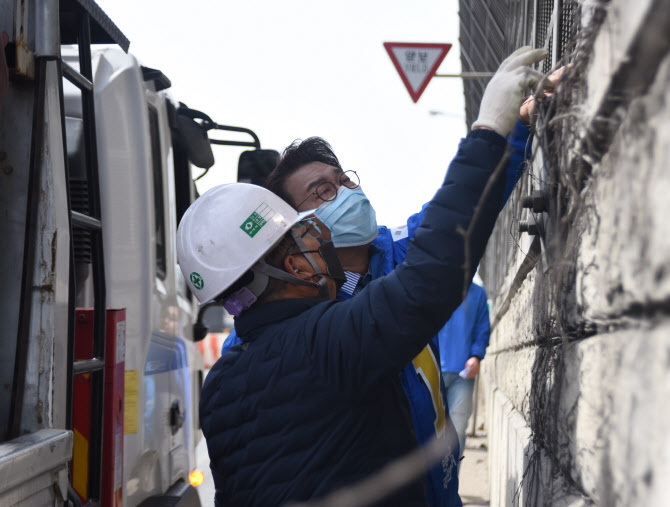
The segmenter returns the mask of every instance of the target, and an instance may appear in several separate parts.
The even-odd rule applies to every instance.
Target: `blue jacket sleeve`
[[[529,127],[524,124],[518,120],[511,133],[507,137],[510,151],[508,165],[506,172],[506,181],[501,206],[502,209],[511,195],[518,181],[524,172],[526,165],[525,161],[530,155],[530,149],[532,141]]]
[[[474,130],[460,145],[443,185],[425,209],[423,219],[409,243],[406,260],[388,275],[373,281],[352,300],[318,306],[305,328],[306,351],[312,358],[314,367],[327,377],[329,383],[338,383],[350,392],[361,392],[384,376],[400,371],[437,333],[461,302],[465,275],[465,241],[460,229],[467,230],[484,188],[501,158],[506,146],[504,138],[489,130]],[[472,270],[478,265],[499,211],[505,177],[499,177],[494,183],[491,194],[478,210],[478,217],[469,240],[469,265]]]
[[[411,215],[403,226],[390,229],[384,226],[379,226],[379,235],[373,242],[373,246],[382,251],[383,255],[373,256],[371,260],[371,265],[373,278],[377,278],[385,274],[392,272],[398,264],[404,262],[407,252],[408,243],[414,236],[416,230],[420,224],[423,218],[427,204],[425,204],[420,211]]]
[[[233,346],[241,343],[241,339],[237,335],[235,329],[233,329],[222,345],[221,354],[222,356]]]
[[[473,328],[473,333],[474,337],[470,351],[470,357],[475,356],[481,359],[483,359],[485,355],[485,351],[489,343],[490,333],[490,327],[488,307],[486,297],[486,293],[482,290],[478,298],[478,304],[476,318]]]

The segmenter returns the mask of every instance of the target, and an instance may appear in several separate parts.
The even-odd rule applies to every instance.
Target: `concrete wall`
[[[586,2],[582,13],[585,26],[576,59],[580,71],[558,95],[572,99],[570,106],[559,106],[553,114],[567,117],[552,132],[562,142],[551,156],[536,157],[531,176],[522,182],[501,216],[483,261],[482,274],[493,303],[491,344],[484,362],[482,383],[486,391],[490,457],[491,505],[667,505],[670,493],[670,357],[670,206],[670,0],[612,1],[606,4]],[[518,199],[531,189],[542,188],[541,178],[555,197],[550,213],[538,218],[546,221],[547,233],[541,240],[517,233],[514,222],[523,214]],[[513,255],[507,253],[512,235]]]

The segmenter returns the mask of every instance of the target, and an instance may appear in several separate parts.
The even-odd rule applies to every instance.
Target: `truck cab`
[[[165,90],[170,83],[162,73],[142,66],[135,57],[114,46],[92,51],[93,82],[95,105],[100,197],[104,252],[107,308],[126,308],[125,334],[124,423],[124,497],[128,506],[165,491],[179,480],[188,482],[188,475],[195,467],[195,447],[201,436],[197,419],[200,385],[203,377],[202,360],[193,344],[193,326],[197,316],[197,308],[184,282],[177,264],[175,245],[178,211],[196,198],[188,160],[179,152],[176,113],[178,107]],[[64,106],[71,195],[83,194],[85,146],[80,91],[67,80],[64,85]],[[90,264],[85,257],[87,252],[86,231],[75,229],[76,302],[78,308],[93,307],[93,285]],[[71,47],[62,49],[63,61],[74,68],[78,67],[78,50]]]
[[[195,448],[200,439],[198,406],[204,371],[195,341],[204,338],[203,311],[190,293],[178,267],[175,247],[177,224],[197,194],[193,176],[194,164],[207,170],[214,162],[210,144],[251,146],[272,165],[277,153],[260,150],[260,142],[249,129],[217,125],[206,115],[188,108],[170,95],[170,81],[161,71],[145,66],[128,51],[129,41],[94,2],[81,0],[3,2],[0,9],[0,28],[10,35],[6,53],[10,74],[6,99],[0,110],[0,233],[5,245],[0,251],[0,307],[5,323],[0,329],[0,477],[0,505],[84,504],[97,505],[199,505],[198,496],[188,479],[195,466]],[[251,133],[254,140],[247,143],[210,140],[206,132],[212,128]],[[246,167],[255,172],[254,156],[248,158]]]

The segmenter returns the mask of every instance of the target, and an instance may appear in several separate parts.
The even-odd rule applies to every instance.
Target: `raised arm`
[[[504,171],[494,180],[486,201],[479,203],[484,189],[501,159],[506,148],[504,137],[512,127],[517,116],[522,90],[539,79],[536,73],[524,66],[544,57],[544,52],[525,49],[514,53],[501,65],[502,79],[493,78],[486,90],[478,123],[482,128],[473,130],[460,144],[458,153],[450,165],[445,181],[425,210],[423,219],[408,247],[407,258],[391,274],[372,283],[354,299],[324,307],[317,325],[307,333],[308,350],[323,373],[353,389],[363,389],[382,375],[399,370],[411,360],[440,329],[461,301],[466,263],[463,231],[467,230],[476,212],[477,219],[468,238],[470,255],[466,265],[473,268],[478,264],[497,216],[505,183]],[[501,115],[510,116],[498,102],[492,101],[489,92],[492,84],[495,98],[514,111],[514,116],[510,122],[498,121]],[[495,103],[495,111],[485,111]]]

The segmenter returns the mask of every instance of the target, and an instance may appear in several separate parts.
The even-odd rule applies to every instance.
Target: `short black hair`
[[[320,162],[337,168],[342,169],[339,161],[328,142],[319,137],[310,137],[302,141],[296,140],[284,150],[278,163],[274,170],[268,176],[264,186],[280,197],[295,208],[296,204],[285,190],[284,185],[287,178],[301,167],[312,162]]]

